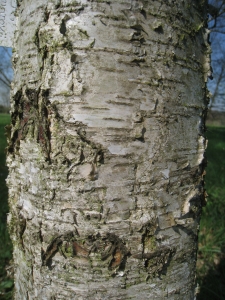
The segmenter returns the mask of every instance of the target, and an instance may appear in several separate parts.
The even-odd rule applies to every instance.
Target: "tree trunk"
[[[8,178],[10,211],[8,221],[14,248],[15,280],[15,299],[115,299],[194,299],[197,238],[201,206],[204,199],[203,178],[205,142],[204,133],[204,121],[207,104],[207,94],[205,86],[209,69],[207,32],[204,28],[206,14],[204,1],[102,0],[22,0],[17,3],[18,26],[15,38],[14,62],[15,76],[12,92],[12,128],[9,136],[8,163],[10,174]]]

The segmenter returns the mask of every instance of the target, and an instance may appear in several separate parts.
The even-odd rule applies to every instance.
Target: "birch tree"
[[[19,0],[17,10],[18,24],[15,36],[13,60],[15,76],[12,91],[12,125],[9,131],[8,162],[10,173],[8,179],[10,211],[8,221],[14,248],[15,284],[15,299],[115,299],[195,299],[195,270],[199,219],[204,198],[203,178],[205,142],[204,133],[204,123],[208,100],[207,92],[205,87],[210,68],[209,64],[206,23],[206,7],[204,1],[182,0],[155,1],[121,0],[108,1],[102,0]]]

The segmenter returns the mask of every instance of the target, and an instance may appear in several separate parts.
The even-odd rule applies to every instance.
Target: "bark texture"
[[[95,299],[127,300],[132,299],[194,299],[197,237],[201,207],[204,199],[203,178],[205,142],[204,133],[204,121],[207,104],[207,94],[205,85],[209,71],[209,64],[204,1],[182,0],[155,1],[121,0],[106,1],[102,0],[23,0],[17,2],[18,28],[16,33],[14,56],[15,78],[12,93],[12,128],[9,134],[8,163],[10,174],[8,178],[10,210],[8,222],[14,247],[15,281],[15,299]]]

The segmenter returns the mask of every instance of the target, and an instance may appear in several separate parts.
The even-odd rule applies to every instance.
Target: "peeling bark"
[[[102,1],[78,0],[44,1],[24,0],[18,2],[18,29],[16,33],[14,57],[15,78],[12,93],[12,125],[9,131],[8,162],[10,173],[8,179],[10,211],[8,221],[14,248],[15,280],[15,299],[194,299],[197,238],[201,208],[204,201],[204,184],[203,180],[205,161],[204,154],[206,142],[204,137],[207,102],[206,81],[210,71],[204,1],[140,1],[128,0]]]

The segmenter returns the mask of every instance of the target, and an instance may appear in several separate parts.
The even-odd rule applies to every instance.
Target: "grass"
[[[10,118],[9,114],[0,114],[0,199],[1,203],[0,218],[0,298],[5,300],[12,299],[13,279],[8,276],[7,277],[6,268],[9,264],[12,257],[12,245],[9,236],[6,224],[6,221],[8,209],[8,204],[7,199],[8,195],[5,181],[8,172],[5,161],[5,156],[6,138],[4,135],[4,127],[10,123]]]
[[[206,178],[205,177],[207,193],[209,195],[207,204],[203,211],[200,228],[199,241],[199,249],[197,265],[197,281],[199,285],[199,289],[198,300],[225,300],[225,127],[208,127],[207,136],[209,143],[207,151],[208,164]],[[9,263],[12,257],[12,246],[9,237],[6,225],[6,215],[8,211],[7,196],[7,188],[5,184],[5,179],[7,176],[7,169],[5,165],[5,154],[4,150],[6,146],[6,139],[4,135],[4,128],[10,121],[9,115],[5,114],[0,114],[0,193],[1,197],[0,226],[0,299],[8,300],[12,298],[13,279],[7,276],[5,268]]]
[[[225,127],[208,127],[207,133],[207,137],[209,141],[207,151],[207,160],[208,158],[207,173],[205,178],[206,184],[206,188],[208,195],[208,199],[206,207],[203,210],[200,227],[199,240],[199,248],[197,266],[197,280],[199,284],[200,292],[197,299],[200,300],[221,300],[225,299]]]

